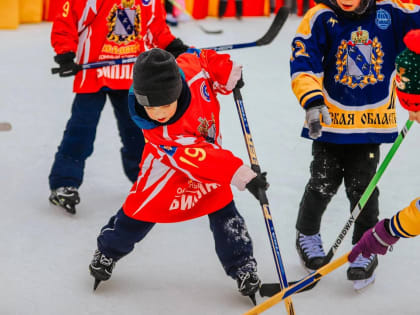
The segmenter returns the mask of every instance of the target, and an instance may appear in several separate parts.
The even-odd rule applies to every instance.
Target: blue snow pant
[[[343,180],[347,197],[350,202],[350,211],[352,211],[359,201],[366,188],[375,174],[380,157],[380,151],[379,144],[337,144],[314,141],[312,148],[313,159],[310,168],[311,176],[309,181],[306,186],[300,205],[296,226],[297,230],[306,235],[310,235],[317,234],[320,230],[321,218],[329,203],[332,198],[336,193]],[[355,222],[352,241],[353,244],[357,243],[365,231],[374,226],[378,220],[379,212],[379,206],[378,202],[379,192],[378,188],[375,188],[365,206]]]
[[[134,124],[129,114],[128,107],[128,90],[113,90],[106,88],[102,88],[99,92],[93,93],[76,94],[72,106],[71,116],[67,124],[62,140],[55,157],[49,177],[49,181],[50,189],[55,189],[59,187],[72,186],[77,188],[82,184],[85,164],[86,159],[92,154],[93,150],[97,127],[101,113],[105,105],[107,94],[113,107],[122,144],[121,155],[124,172],[131,182],[135,182],[139,172],[139,165],[145,142],[141,129]]]
[[[252,241],[249,235],[243,218],[239,213],[233,201],[222,209],[208,215],[211,230],[214,236],[216,253],[227,275],[236,280],[238,272],[256,271],[256,261],[253,255],[253,250]],[[102,228],[97,240],[98,249],[108,257],[118,260],[132,251],[136,242],[140,242],[149,232],[154,227],[155,223],[136,220],[125,215],[121,208],[117,214],[111,217],[107,225]]]

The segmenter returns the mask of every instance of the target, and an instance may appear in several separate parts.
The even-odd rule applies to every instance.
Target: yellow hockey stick
[[[289,297],[293,294],[298,292],[308,286],[320,280],[324,276],[348,262],[348,256],[350,252],[349,252],[315,271],[299,281],[289,287],[282,289],[281,291],[265,301],[261,303],[242,315],[251,315],[260,314],[278,303]]]

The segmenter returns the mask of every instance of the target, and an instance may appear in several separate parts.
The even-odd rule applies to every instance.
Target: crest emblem
[[[200,93],[202,97],[205,101],[210,102],[210,96],[205,81],[203,81],[200,87]]]
[[[206,141],[211,143],[215,143],[216,133],[215,120],[213,112],[211,116],[211,120],[206,120],[208,119],[199,117],[198,120],[200,124],[197,129],[201,136],[203,136],[206,140]]]
[[[364,30],[363,31],[360,26],[357,30],[351,33],[351,39],[348,41],[343,40],[339,46],[336,56],[337,57],[336,66],[338,73],[335,77],[335,81],[339,82],[352,88],[358,87],[362,88],[369,84],[375,84],[379,81],[383,81],[384,76],[381,72],[384,54],[382,49],[382,45],[376,37],[372,40],[369,37],[369,32]]]
[[[107,39],[114,42],[118,44],[127,44],[140,36],[140,6],[135,4],[135,0],[122,0],[120,5],[114,4],[107,19],[107,23],[108,29]]]
[[[379,9],[376,13],[376,17],[375,22],[378,27],[383,30],[386,30],[391,24],[391,17],[389,13],[385,10],[383,9]]]

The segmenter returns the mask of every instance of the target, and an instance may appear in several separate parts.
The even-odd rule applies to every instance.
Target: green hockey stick
[[[381,164],[379,168],[362,195],[359,201],[351,213],[350,217],[347,221],[344,227],[330,249],[325,259],[324,263],[329,263],[348,232],[368,201],[376,186],[393,157],[413,124],[413,121],[407,120],[403,128]],[[270,297],[279,292],[279,283],[266,283],[261,286],[260,291],[261,296],[266,296]],[[313,284],[300,291],[302,292],[311,289],[318,283],[314,282]],[[288,282],[291,285],[295,282]]]

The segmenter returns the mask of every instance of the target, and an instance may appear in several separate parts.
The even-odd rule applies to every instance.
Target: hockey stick
[[[7,122],[0,122],[0,131],[10,131],[12,128],[11,124]]]
[[[376,186],[390,162],[413,124],[413,121],[407,120],[403,128],[381,164],[379,168],[362,195],[359,201],[352,211],[350,216],[337,238],[329,250],[327,255],[324,259],[324,263],[330,262],[341,243],[355,221],[368,201]],[[277,292],[279,284],[273,283],[268,283],[261,286],[260,291],[261,296],[271,296]],[[315,283],[311,286],[307,287],[304,291],[311,289],[317,284]]]
[[[194,17],[181,5],[175,0],[169,0],[169,2],[180,10],[194,20]],[[201,25],[197,23],[195,23],[204,33],[209,34],[220,34],[224,31],[222,29],[216,30],[209,30],[205,28]]]
[[[283,5],[278,11],[272,23],[267,31],[261,38],[257,40],[252,42],[235,44],[218,46],[205,48],[203,49],[210,49],[218,51],[222,51],[236,49],[267,45],[271,43],[277,35],[283,26],[286,21],[289,14],[289,9]]]
[[[280,289],[286,288],[288,285],[278,243],[270,211],[267,197],[265,192],[263,189],[259,189],[259,201],[262,209],[268,235],[270,239],[271,248],[274,256],[277,273],[280,281]],[[260,174],[261,170],[258,162],[254,144],[252,138],[246,115],[241,93],[239,88],[234,88],[233,94],[240,120],[244,138],[246,145],[252,169],[258,174]],[[285,298],[285,305],[288,315],[294,315],[294,309],[291,298]]]
[[[260,314],[281,301],[288,298],[293,294],[301,291],[305,288],[318,282],[321,278],[348,262],[348,256],[350,252],[325,265],[302,279],[298,281],[294,284],[275,294],[275,295],[256,306],[247,312],[242,315],[251,315]]]
[[[201,49],[209,49],[219,51],[237,49],[251,47],[268,45],[273,41],[286,21],[290,10],[286,7],[281,7],[268,30],[261,38],[253,42],[226,45],[203,48]],[[136,56],[131,58],[126,58],[102,61],[83,64],[79,65],[80,67],[79,71],[82,70],[91,69],[121,64],[134,63],[136,60]],[[51,68],[52,75],[58,73],[60,68]]]

